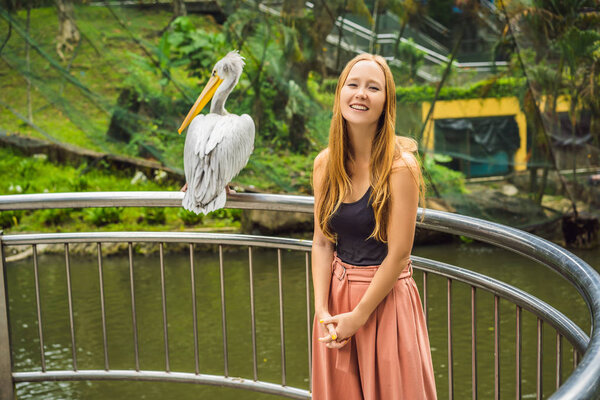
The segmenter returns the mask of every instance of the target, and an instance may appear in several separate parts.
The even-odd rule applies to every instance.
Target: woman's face
[[[376,62],[369,60],[364,60],[356,63],[352,68],[340,92],[340,102],[342,115],[348,123],[360,125],[369,125],[376,124],[381,116],[386,99],[385,77],[381,68]]]

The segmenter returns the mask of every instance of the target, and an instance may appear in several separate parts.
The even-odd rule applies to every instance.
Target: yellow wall
[[[468,118],[494,116],[514,116],[519,129],[520,141],[520,146],[517,150],[514,156],[514,169],[518,171],[525,170],[527,165],[526,153],[527,139],[526,118],[520,109],[519,102],[516,97],[507,97],[505,98],[497,98],[441,101],[436,101],[433,113],[426,125],[423,136],[423,147],[429,152],[433,152],[434,148],[434,120],[448,118]],[[424,122],[431,106],[429,102],[422,103],[422,117]]]
[[[556,107],[556,111],[559,112],[568,112],[570,107],[570,101],[568,97],[564,96],[559,96],[557,99]],[[541,110],[546,110],[551,105],[546,102],[548,101],[547,96],[541,96],[540,104],[537,104],[539,105]]]

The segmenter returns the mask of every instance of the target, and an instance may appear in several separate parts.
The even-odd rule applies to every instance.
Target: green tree
[[[600,81],[600,73],[598,52],[600,48],[600,33],[598,29],[600,17],[596,2],[592,0],[536,0],[530,1],[515,0],[500,2],[507,26],[505,30],[511,32],[516,44],[516,55],[513,59],[522,67],[528,80],[534,102],[536,114],[540,115],[539,121],[543,124],[545,134],[543,138],[549,156],[558,170],[549,136],[561,129],[557,111],[557,100],[560,95],[566,95],[570,102],[569,116],[571,120],[572,134],[574,135],[579,113],[584,106],[590,110],[592,115],[591,131],[598,144],[598,129],[600,121],[600,107],[597,92]],[[571,196],[575,216],[577,212],[573,195],[559,173],[564,190]],[[546,105],[544,115],[538,110],[544,97]],[[543,184],[539,199],[543,192]],[[575,157],[573,166],[575,170]]]

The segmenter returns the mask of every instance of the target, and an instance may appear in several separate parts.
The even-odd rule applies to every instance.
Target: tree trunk
[[[403,34],[407,25],[408,19],[409,18],[405,18],[402,22],[401,28],[395,41],[394,48],[394,58],[397,59],[399,58],[399,45]]]
[[[341,24],[338,29],[338,40],[336,56],[335,70],[338,71],[340,70],[340,61],[341,49],[341,45],[343,34],[344,19],[346,14],[346,11],[348,0],[344,0],[343,10],[341,16],[342,19]]]
[[[284,17],[293,18],[300,18],[304,17],[305,4],[304,0],[283,0],[282,13]]]
[[[529,168],[530,179],[529,180],[529,194],[533,194],[537,192],[537,176],[538,168],[534,166]]]
[[[80,34],[75,22],[74,14],[73,1],[71,0],[55,0],[55,2],[57,9],[59,24],[59,32],[57,38],[56,51],[60,58],[65,61],[64,51],[73,51],[75,45],[80,41]]]
[[[370,54],[376,52],[374,51],[377,39],[377,28],[378,22],[379,4],[379,0],[375,0],[373,14],[373,22],[371,35],[371,39],[369,45],[369,50]]]
[[[26,56],[26,66],[27,74],[26,78],[27,84],[27,113],[29,122],[33,123],[32,105],[31,98],[31,82],[30,78],[31,74],[30,61],[30,45],[28,41],[26,41],[26,46],[25,50]],[[31,6],[30,2],[27,2],[26,25],[26,34],[29,35],[30,27],[30,20]]]
[[[417,142],[420,142],[424,131],[428,121],[431,117],[433,115],[433,111],[441,89],[450,73],[452,65],[459,48],[461,42],[464,35],[464,29],[465,28],[461,29],[458,37],[456,41],[446,68],[438,85],[428,113],[422,125],[421,130],[417,139]],[[430,175],[426,169],[425,171],[425,177],[429,182],[433,190],[436,195],[439,199],[441,196]]]
[[[549,168],[545,166],[543,170],[543,173],[541,183],[538,189],[535,201],[536,204],[541,205],[544,194],[547,184],[547,180],[549,169]]]
[[[187,15],[187,11],[186,7],[185,2],[184,0],[173,0],[173,9],[174,17],[186,16]]]
[[[421,139],[427,123],[433,113],[434,108],[437,100],[439,96],[440,91],[444,84],[451,71],[451,68],[461,43],[462,39],[464,35],[464,29],[461,30],[453,48],[448,62],[440,81],[437,85],[436,90],[427,115],[422,125],[421,130],[417,139],[419,142]]]

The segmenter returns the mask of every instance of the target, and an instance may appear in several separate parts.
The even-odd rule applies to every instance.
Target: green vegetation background
[[[18,134],[70,144],[97,151],[134,157],[154,158],[169,167],[181,170],[184,136],[177,135],[176,128],[199,92],[214,62],[232,48],[220,25],[209,17],[194,15],[176,21],[169,26],[172,16],[170,12],[79,6],[76,10],[77,24],[82,34],[80,45],[61,63],[54,50],[58,21],[55,7],[38,8],[31,11],[30,32],[25,34],[25,10],[14,16],[13,32],[1,55],[0,77],[0,134]],[[305,87],[281,79],[286,62],[283,52],[290,40],[285,31],[272,33],[266,23],[256,30],[246,46],[251,49],[268,49],[259,67],[264,69],[258,86],[245,72],[226,105],[233,113],[250,113],[258,124],[255,150],[247,166],[233,183],[263,192],[311,194],[312,159],[326,144],[336,79],[311,73]],[[11,149],[0,149],[0,193],[7,194],[81,191],[178,190],[184,182],[170,182],[152,177],[134,179],[135,171],[114,171],[108,166],[54,165],[42,157],[26,157]],[[83,210],[61,209],[36,212],[4,212],[0,214],[0,225],[5,231],[88,230],[92,227],[114,230],[143,229],[188,229],[199,222],[212,227],[239,226],[240,211],[223,209],[204,219],[179,209],[108,209]],[[420,101],[432,99],[433,87],[399,88],[398,99],[406,103],[404,113],[399,113],[398,124],[399,134],[416,135],[420,128]],[[290,149],[290,125],[271,110],[278,100],[278,87],[285,87],[288,100],[283,111],[289,115],[302,111],[307,115],[305,135],[296,149]],[[464,183],[461,175],[430,162],[426,167],[441,191],[464,192]],[[112,119],[119,111],[134,124],[130,126],[131,140],[126,144],[110,139],[106,133]],[[119,97],[125,88],[133,90],[137,101],[151,109],[146,113],[131,114],[126,105],[118,105]],[[441,98],[476,98],[482,90],[480,86],[473,88],[445,90]],[[501,94],[518,86],[518,82],[509,80],[487,93]],[[31,83],[33,123],[27,122],[27,80]],[[227,30],[236,32],[236,23],[251,15],[241,13],[231,18]],[[257,68],[256,62],[243,53],[247,58],[247,69]],[[0,18],[0,31],[8,32],[8,22]],[[26,40],[30,46],[30,66],[26,64]],[[265,37],[271,42],[262,48]],[[258,101],[262,109],[255,109]]]

